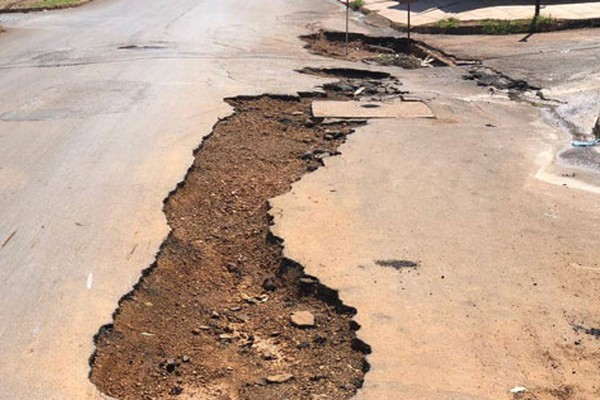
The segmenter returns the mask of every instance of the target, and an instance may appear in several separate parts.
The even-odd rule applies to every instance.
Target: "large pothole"
[[[314,54],[351,61],[359,61],[367,63],[388,66],[396,66],[408,69],[414,69],[426,67],[435,67],[461,65],[478,63],[478,61],[468,60],[461,60],[449,55],[422,42],[405,38],[387,37],[378,37],[355,33],[348,33],[348,45],[346,45],[346,32],[321,31],[310,35],[301,36],[301,39],[307,43],[306,48]]]
[[[228,99],[236,111],[232,116],[217,123],[212,133],[195,153],[195,160],[184,181],[166,201],[164,209],[172,231],[160,250],[155,264],[146,271],[134,290],[121,300],[112,324],[102,328],[96,338],[97,349],[91,360],[91,380],[102,392],[119,399],[157,399],[180,395],[213,399],[349,399],[361,387],[368,364],[364,356],[370,349],[355,336],[357,325],[351,320],[355,310],[340,303],[335,291],[321,286],[315,278],[305,276],[301,266],[283,258],[281,241],[270,236],[269,199],[284,193],[303,175],[318,168],[323,158],[335,154],[338,147],[353,130],[354,123],[325,121],[311,118],[311,97],[260,96]],[[303,319],[315,318],[300,328],[291,318],[297,311]]]

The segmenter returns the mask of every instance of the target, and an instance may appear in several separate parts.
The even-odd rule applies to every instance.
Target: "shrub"
[[[365,5],[364,0],[352,0],[354,1],[350,2],[350,8],[352,8],[352,10],[357,11]]]
[[[446,29],[459,27],[458,26],[460,21],[455,18],[452,17],[441,20],[439,20],[436,24],[436,26],[442,29]]]
[[[516,21],[506,20],[490,19],[482,21],[482,29],[483,33],[493,35],[499,35],[523,33],[530,32],[533,27],[533,31],[539,31],[546,30],[556,24],[556,20],[549,16],[544,16],[540,15],[532,26],[532,20],[514,20]]]

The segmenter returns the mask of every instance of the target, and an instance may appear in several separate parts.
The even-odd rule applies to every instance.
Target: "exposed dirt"
[[[317,33],[300,37],[307,43],[306,48],[313,53],[329,57],[353,61],[360,61],[372,64],[391,66],[396,66],[408,69],[414,69],[432,66],[441,66],[456,65],[455,61],[448,56],[427,46],[423,43],[404,38],[386,37],[376,37],[355,33],[349,33],[348,53],[346,51],[345,32],[321,31]]]
[[[319,167],[322,158],[336,153],[336,149],[352,131],[352,124],[345,122],[322,124],[310,117],[311,98],[261,96],[257,98],[236,98],[228,101],[236,110],[234,115],[217,123],[212,133],[195,153],[195,160],[184,181],[165,202],[165,212],[172,231],[159,252],[156,263],[148,269],[134,290],[121,300],[112,325],[102,328],[96,338],[97,350],[91,360],[91,380],[103,392],[119,399],[153,399],[196,396],[208,399],[348,399],[356,393],[368,368],[365,356],[371,349],[354,336],[358,325],[351,320],[355,310],[341,304],[335,292],[320,285],[315,278],[304,276],[301,266],[283,258],[281,242],[269,234],[268,199],[288,191],[291,184],[307,172]],[[308,310],[315,318],[317,326],[301,329],[291,323],[291,313]]]

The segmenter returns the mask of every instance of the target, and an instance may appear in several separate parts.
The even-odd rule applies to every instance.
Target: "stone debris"
[[[176,363],[175,359],[168,359],[166,362],[165,369],[170,373],[174,372],[174,371],[176,367]]]
[[[290,319],[293,326],[300,328],[311,328],[316,326],[315,319],[314,315],[308,311],[298,311],[291,314]]]
[[[595,123],[594,127],[592,131],[592,134],[596,139],[600,139],[600,117],[598,117]]]
[[[516,386],[510,390],[511,393],[516,394],[524,393],[528,391],[527,388],[526,388],[522,386]]]
[[[271,375],[266,378],[266,381],[271,384],[280,384],[289,381],[295,377],[291,374],[287,373],[282,373],[284,374]]]

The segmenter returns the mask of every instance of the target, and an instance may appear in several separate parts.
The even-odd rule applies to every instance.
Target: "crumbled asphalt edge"
[[[359,41],[374,52],[379,50],[382,54],[389,53],[393,53],[397,55],[412,56],[418,59],[432,58],[432,66],[451,66],[456,64],[449,58],[443,57],[441,52],[433,52],[431,47],[423,46],[420,42],[411,40],[410,44],[406,38],[402,38],[390,36],[370,36],[365,34],[350,32],[347,37],[350,42]],[[332,43],[344,43],[346,39],[345,32],[321,30],[315,33],[300,36],[299,38],[306,43],[305,49],[313,53],[329,57],[333,56],[329,54],[323,54],[312,49],[312,43],[320,39],[324,39]],[[377,63],[383,65],[387,65],[384,63]]]
[[[295,261],[283,256],[277,272],[278,277],[290,274],[296,275],[297,280],[303,295],[313,294],[316,298],[333,307],[338,313],[353,316],[357,314],[356,308],[344,304],[339,297],[339,291],[325,286],[315,277],[305,274],[303,266]],[[151,275],[158,265],[157,261],[172,237],[173,231],[169,225],[170,231],[161,244],[151,264],[141,271],[140,279],[135,283],[131,290],[120,298],[114,311],[111,316],[111,320],[114,321],[119,314],[123,303],[132,299],[146,278]],[[326,97],[326,93],[320,92],[298,92],[298,96],[288,95],[266,94],[255,96],[242,95],[223,99],[227,103],[239,100],[254,100],[265,96],[286,101],[296,101],[303,97],[310,97],[319,98]],[[366,358],[372,351],[371,346],[356,336],[356,332],[360,329],[360,325],[352,318],[349,329],[355,333],[351,343],[351,349],[364,355],[362,368],[363,374],[369,372],[371,366]],[[92,371],[97,355],[99,341],[102,336],[112,331],[114,327],[113,322],[101,326],[98,331],[93,337],[94,349],[88,360],[89,369],[88,378],[91,382]],[[218,119],[211,129],[210,133],[202,138],[201,142],[192,152],[193,161],[203,148],[205,143],[213,134],[217,125],[235,116],[239,111],[234,108],[230,115]],[[192,161],[181,181],[173,188],[163,200],[163,213],[165,213],[165,207],[170,198],[186,184],[189,174],[195,167]],[[277,237],[269,230],[267,241],[277,245],[283,255],[283,239]],[[271,205],[269,201],[269,226],[273,226],[273,219],[270,213]],[[355,385],[357,390],[363,386],[364,380],[364,375],[363,379]],[[365,121],[355,122],[355,126],[364,125]],[[324,166],[323,160],[319,158],[319,166]],[[310,173],[316,170],[307,169],[305,174]],[[328,156],[341,155],[339,151]],[[291,189],[294,182],[291,182],[288,193]],[[346,142],[344,138],[340,145]],[[350,135],[355,131],[351,130]]]
[[[541,100],[548,101],[544,96],[540,87],[533,86],[524,80],[514,79],[502,73],[495,69],[483,65],[475,67],[469,69],[463,77],[464,80],[473,81],[479,86],[492,88],[492,90],[498,90],[507,92],[510,99],[515,100],[523,100],[526,93],[531,93]]]
[[[481,65],[481,60],[475,59],[464,59],[448,53],[441,49],[422,41],[410,39],[410,51],[407,50],[408,44],[408,39],[403,37],[387,36],[371,36],[359,33],[349,33],[349,41],[361,41],[368,45],[382,48],[404,54],[412,54],[420,58],[430,57],[434,59],[434,66],[456,66],[477,65]],[[308,44],[304,47],[310,50],[310,40],[314,40],[320,37],[323,37],[330,41],[341,42],[345,42],[345,32],[319,30],[319,32],[307,35],[300,36],[300,39]]]

